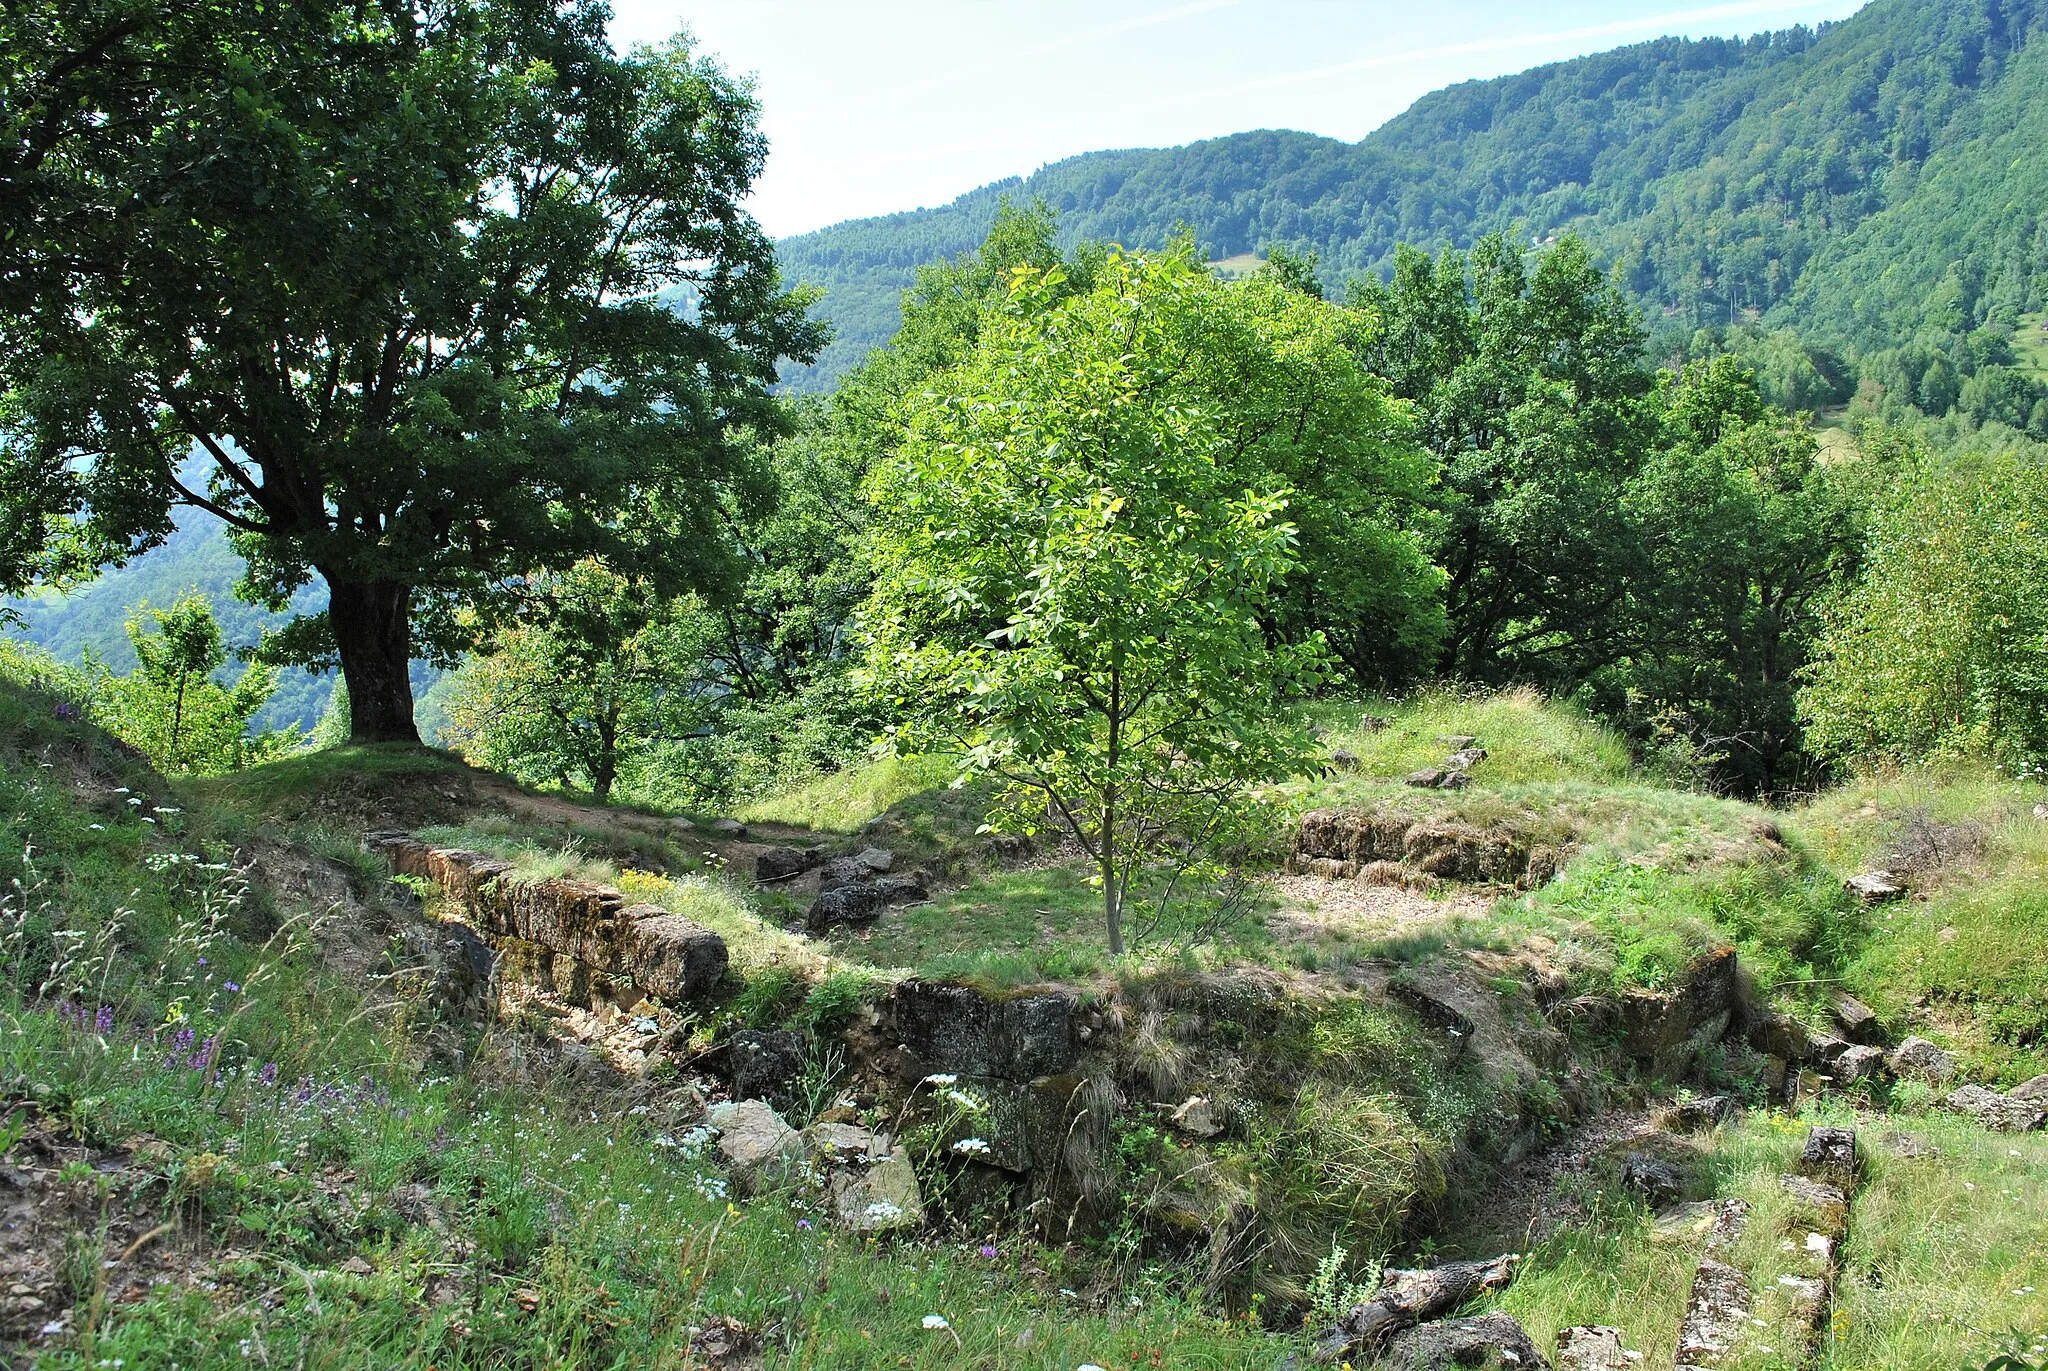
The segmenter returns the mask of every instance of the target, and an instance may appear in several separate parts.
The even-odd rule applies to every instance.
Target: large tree
[[[408,659],[458,640],[463,602],[487,595],[505,574],[564,568],[589,555],[667,589],[715,585],[731,572],[730,543],[715,535],[722,498],[758,434],[780,423],[770,392],[778,357],[809,357],[820,340],[801,295],[780,286],[769,241],[739,207],[765,156],[750,92],[680,41],[620,57],[605,40],[606,8],[589,0],[200,0],[162,7],[121,0],[42,0],[0,17],[0,100],[8,125],[0,160],[5,379],[3,572],[11,582],[141,552],[167,535],[176,505],[204,508],[228,523],[250,564],[249,590],[278,607],[316,573],[329,588],[328,610],[282,635],[279,655],[340,661],[358,740],[414,739]]]

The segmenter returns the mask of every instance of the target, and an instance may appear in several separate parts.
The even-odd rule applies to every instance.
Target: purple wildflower
[[[105,1036],[112,1033],[115,1025],[114,1009],[109,1005],[101,1005],[95,1016],[95,1029],[100,1035]]]
[[[208,959],[204,956],[199,956],[197,959],[197,965],[202,966],[208,965]]]
[[[979,1255],[986,1259],[993,1259],[999,1255],[999,1249],[992,1245],[984,1244],[979,1249]]]
[[[65,701],[57,701],[54,707],[55,717],[61,721],[70,721],[79,718],[79,711],[75,705]]]
[[[807,1219],[798,1219],[795,1226],[800,1230],[810,1230],[812,1226],[811,1222]]]
[[[278,1080],[278,1065],[273,1061],[265,1063],[259,1074],[260,1081],[266,1087],[275,1087]]]
[[[232,981],[227,981],[223,983],[223,988],[228,992],[232,994],[236,994],[240,993],[242,988],[240,984]]]
[[[204,1072],[213,1066],[218,1051],[219,1041],[218,1036],[210,1036],[203,1043],[200,1048],[190,1059],[188,1063],[189,1069],[196,1072]]]

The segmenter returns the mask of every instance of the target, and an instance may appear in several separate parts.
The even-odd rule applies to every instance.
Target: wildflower
[[[949,1321],[941,1315],[935,1314],[927,1314],[922,1321],[923,1327],[929,1331],[937,1331],[949,1329],[950,1325]]]
[[[267,1087],[274,1087],[278,1080],[278,1065],[274,1061],[265,1063],[259,1074],[259,1078],[262,1084]]]
[[[990,1144],[984,1139],[977,1137],[971,1137],[958,1140],[952,1146],[952,1150],[959,1154],[974,1156],[986,1155],[990,1150]]]
[[[964,1111],[971,1113],[978,1112],[984,1108],[983,1102],[977,1097],[968,1092],[955,1088],[946,1091],[946,1097]]]
[[[141,798],[132,796],[125,802],[132,807],[139,807],[143,802]]]
[[[104,831],[104,825],[99,823],[91,823],[88,827],[94,831]]]
[[[1104,1367],[1091,1363],[1082,1363],[1075,1371],[1104,1371]]]
[[[96,1032],[103,1036],[112,1033],[114,1026],[114,1013],[112,1007],[108,1005],[101,1005],[95,1015],[94,1024]]]
[[[935,1073],[924,1078],[923,1084],[941,1087],[955,1085],[958,1080],[957,1074],[947,1073]]]
[[[242,986],[238,983],[231,981],[227,981],[223,983],[223,988],[228,992],[232,994],[237,994],[241,992]]]
[[[813,1225],[809,1219],[799,1219],[796,1223],[797,1229],[807,1231],[811,1230]]]
[[[902,1216],[903,1211],[901,1207],[887,1200],[877,1200],[866,1206],[862,1214],[868,1221],[878,1223],[891,1221]]]
[[[978,1249],[979,1255],[985,1259],[993,1259],[999,1255],[999,1249],[993,1245],[985,1244]]]

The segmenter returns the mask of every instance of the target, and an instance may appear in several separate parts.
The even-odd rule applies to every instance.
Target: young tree
[[[1874,517],[1864,575],[1825,607],[1823,630],[1798,701],[1811,740],[1822,753],[1863,762],[1909,762],[1940,753],[1985,755],[2015,769],[2048,769],[2048,508],[2048,475],[2039,463],[2014,454],[1945,462],[1910,450]]]
[[[778,356],[811,356],[821,332],[776,278],[771,245],[740,207],[765,155],[750,92],[681,42],[619,57],[604,38],[606,10],[592,0],[381,0],[377,3],[141,5],[124,0],[9,6],[0,20],[0,106],[23,141],[0,158],[8,234],[0,255],[0,366],[13,397],[1,414],[0,570],[11,577],[140,552],[167,535],[173,505],[201,506],[228,522],[250,564],[249,590],[277,608],[316,573],[330,592],[326,613],[280,638],[281,655],[341,663],[357,740],[415,740],[408,660],[459,641],[460,608],[508,572],[565,568],[590,554],[672,590],[718,583],[732,572],[716,509],[742,458],[733,434],[779,426],[770,392]],[[622,513],[666,510],[661,538],[628,539]],[[211,463],[203,483],[180,478],[190,450]]]
[[[209,601],[192,594],[164,611],[143,606],[127,620],[126,630],[138,658],[138,670],[123,676],[100,669],[94,687],[94,713],[110,730],[139,749],[162,771],[214,775],[242,768],[285,751],[297,740],[296,727],[283,734],[248,735],[249,722],[275,692],[275,670],[258,662],[247,667],[233,686],[223,686],[214,676],[230,658]]]
[[[706,642],[715,630],[711,617],[694,604],[666,597],[588,560],[563,573],[535,576],[515,591],[517,608],[480,654],[462,667],[449,709],[454,745],[473,761],[528,779],[586,783],[599,804],[608,801],[621,772],[653,745],[689,733],[708,717],[711,703],[695,685]]]
[[[1320,633],[1278,638],[1261,622],[1302,560],[1287,464],[1307,459],[1262,418],[1287,406],[1261,388],[1308,382],[1317,400],[1308,431],[1328,437],[1385,423],[1384,397],[1333,338],[1276,324],[1269,292],[1282,292],[1305,309],[1328,308],[1272,282],[1236,287],[1215,279],[1186,246],[1162,256],[1110,254],[1087,291],[1071,292],[1062,269],[1014,268],[1004,299],[983,316],[972,351],[907,403],[905,441],[872,472],[869,550],[878,578],[866,615],[872,672],[907,718],[900,739],[910,749],[959,748],[965,769],[1001,781],[1008,799],[994,821],[1027,830],[1049,823],[1070,835],[1096,864],[1111,951],[1124,951],[1124,907],[1135,882],[1164,844],[1213,838],[1254,787],[1292,775],[1306,763],[1310,741],[1283,704],[1330,665]]]

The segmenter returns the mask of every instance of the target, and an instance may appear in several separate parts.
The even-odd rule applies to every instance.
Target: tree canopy
[[[747,437],[780,424],[770,393],[779,357],[809,355],[821,338],[801,295],[781,288],[770,245],[740,206],[765,153],[749,92],[679,41],[620,57],[604,38],[605,9],[584,0],[393,1],[352,10],[235,1],[164,7],[101,3],[9,8],[0,93],[16,138],[1,169],[11,218],[0,278],[5,297],[6,572],[11,583],[141,552],[166,537],[177,504],[209,509],[235,531],[254,595],[279,606],[314,574],[327,582],[328,609],[273,645],[279,656],[341,663],[357,738],[415,738],[407,661],[460,642],[460,606],[487,597],[498,579],[596,556],[675,588],[723,586],[734,568],[718,526],[721,491],[748,484]],[[208,459],[203,482],[181,475],[192,448]]]

